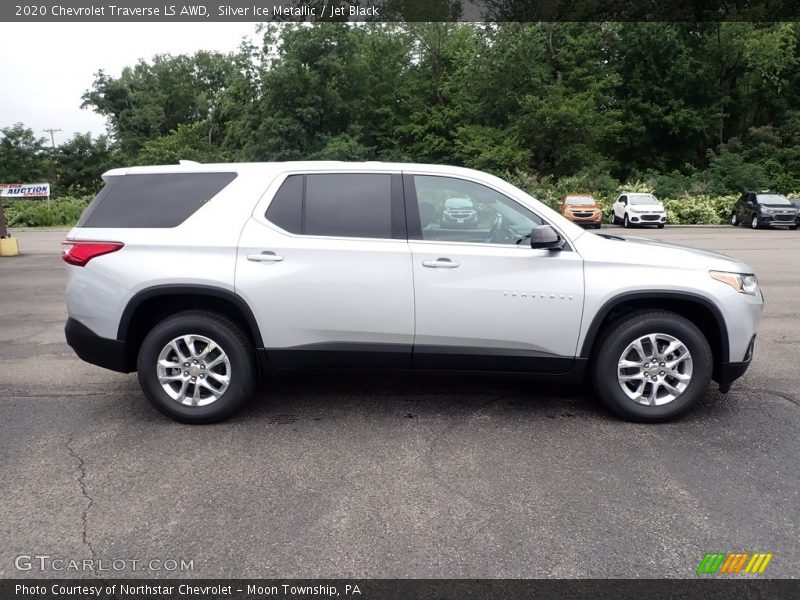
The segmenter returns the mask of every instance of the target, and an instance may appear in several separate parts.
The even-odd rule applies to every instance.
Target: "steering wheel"
[[[500,234],[504,229],[504,225],[505,223],[503,215],[500,213],[496,213],[496,215],[486,239],[486,243],[494,243]]]

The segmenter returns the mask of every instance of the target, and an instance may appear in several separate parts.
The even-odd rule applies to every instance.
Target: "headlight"
[[[752,295],[758,294],[758,282],[755,274],[744,274],[728,272],[714,271],[708,272],[712,278],[727,284],[734,288],[737,292]]]

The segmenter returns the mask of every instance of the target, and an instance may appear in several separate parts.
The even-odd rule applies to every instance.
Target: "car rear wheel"
[[[146,336],[139,351],[137,367],[140,384],[146,396],[159,411],[178,421],[197,424],[217,422],[227,418],[240,408],[253,392],[256,379],[256,369],[253,348],[247,337],[236,324],[220,314],[202,311],[185,311],[169,317],[157,324]]]
[[[705,394],[712,374],[713,358],[708,342],[700,330],[690,321],[674,313],[663,311],[640,311],[627,316],[618,321],[605,332],[596,347],[591,374],[594,388],[603,403],[616,414],[626,419],[639,422],[663,422],[675,419],[689,411]]]

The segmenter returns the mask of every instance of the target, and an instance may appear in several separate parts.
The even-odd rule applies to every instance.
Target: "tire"
[[[164,414],[180,422],[195,424],[213,423],[226,419],[239,409],[253,393],[257,377],[256,361],[251,343],[238,325],[220,314],[202,311],[186,311],[171,316],[158,323],[146,336],[140,348],[137,361],[138,378],[143,391],[154,407]],[[172,378],[165,384],[178,399],[170,395],[159,380],[160,371],[162,376]],[[178,365],[183,361],[183,367],[159,367],[159,359]],[[210,349],[209,340],[217,347]],[[189,362],[179,360],[180,355]]]
[[[755,229],[759,229],[760,227],[757,215],[753,215],[751,222],[751,228],[755,230]]]
[[[598,222],[598,223],[594,225],[594,228],[597,229],[601,229],[602,225],[602,224]]]
[[[789,230],[793,230],[794,231],[798,229],[798,227],[796,224],[795,226],[791,226],[790,225]]]
[[[612,211],[609,216],[609,223],[612,225],[616,225],[617,223],[616,215],[615,214],[612,209]]]
[[[590,373],[594,389],[602,402],[615,414],[627,420],[645,423],[653,423],[671,421],[690,411],[706,393],[712,375],[713,359],[710,347],[702,332],[689,320],[674,313],[658,310],[645,310],[633,313],[612,324],[603,334],[596,344]],[[660,377],[661,363],[646,363],[642,360],[642,367],[620,368],[620,361],[624,358],[634,363],[640,353],[635,348],[629,351],[635,341],[650,335],[656,335],[656,341],[661,352],[676,339],[687,352],[683,360],[675,365],[676,370],[684,369],[679,375],[690,376],[680,394],[674,395],[662,385],[662,381],[675,388],[684,385],[672,376]],[[619,380],[617,375],[630,376],[638,373],[649,374],[642,378],[641,396],[635,400],[623,390],[624,384],[628,386],[629,393],[636,395],[639,391],[639,380],[633,377],[626,383]],[[650,373],[659,378],[656,387],[648,379]],[[647,399],[655,387],[655,402],[647,403]],[[641,344],[644,351],[653,346],[649,341]],[[668,354],[674,360],[678,354]],[[653,364],[645,370],[644,364]]]
[[[664,229],[665,225],[666,224],[658,224],[658,229]]]
[[[630,222],[629,221],[627,213],[625,213],[623,219],[623,227],[626,228],[630,228],[631,226]]]
[[[730,224],[735,227],[738,227],[740,224],[738,217],[736,213],[732,213],[730,221]]]

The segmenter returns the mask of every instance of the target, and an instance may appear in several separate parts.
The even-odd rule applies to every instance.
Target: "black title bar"
[[[594,600],[599,598],[664,600],[678,598],[689,600],[697,600],[760,598],[777,600],[800,597],[800,580],[745,579],[698,576],[698,579],[668,580],[487,580],[394,580],[322,579],[304,580],[278,579],[265,580],[165,579],[108,579],[94,578],[58,580],[34,579],[0,580],[0,597],[4,600],[84,600],[91,597],[100,600],[225,600],[263,600],[274,599],[289,600],[335,598],[342,600],[500,600],[568,598],[572,600]]]
[[[400,21],[425,22],[448,21],[574,21],[578,22],[607,21],[661,21],[684,22],[719,21],[800,21],[800,0],[489,0],[217,0],[180,3],[169,0],[4,0],[0,4],[0,22],[39,22],[256,22],[368,21],[389,22]]]

